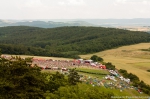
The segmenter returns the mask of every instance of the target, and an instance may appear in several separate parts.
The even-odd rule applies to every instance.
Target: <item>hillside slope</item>
[[[111,28],[93,27],[74,27],[76,26],[70,27],[63,27],[47,29],[41,28],[32,27],[18,26],[15,26],[11,27],[1,27],[0,30],[0,45],[3,53],[10,54],[16,54],[15,50],[20,54],[26,54],[26,53],[34,55],[58,56],[65,57],[74,57],[75,55],[84,54],[102,51],[104,50],[126,45],[134,44],[144,42],[149,42],[150,40],[150,34],[144,32],[130,31],[118,29]],[[18,52],[21,51],[20,53]]]
[[[139,80],[142,80],[148,84],[150,85],[150,72],[146,71],[149,70],[150,70],[150,52],[148,51],[143,51],[140,49],[148,49],[150,47],[150,43],[142,43],[138,44],[132,45],[120,47],[115,49],[108,50],[96,53],[94,53],[94,55],[100,56],[101,57],[107,62],[112,62],[118,70],[119,69],[124,69],[128,71],[130,74],[130,72],[136,75],[141,79]],[[83,58],[89,59],[93,54],[92,54],[87,54],[89,55],[80,55],[82,59]]]

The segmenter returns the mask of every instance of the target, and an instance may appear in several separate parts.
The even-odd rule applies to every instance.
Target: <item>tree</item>
[[[80,82],[79,78],[80,80],[80,77],[75,69],[71,69],[70,68],[68,77],[68,81],[71,85],[75,85],[79,82]]]
[[[79,84],[72,86],[70,86],[60,87],[57,92],[56,90],[54,93],[50,93],[49,95],[50,99],[111,99],[112,95],[113,97],[114,95],[112,91],[104,90],[103,90],[101,86],[101,88],[99,87],[94,87],[90,85],[82,83],[83,84]]]
[[[96,56],[98,55],[93,55],[93,57],[92,55],[90,59],[94,61],[95,62],[99,62],[97,61],[103,62],[103,58]]]
[[[98,55],[97,57],[97,55],[94,55],[91,57],[91,61],[92,59],[95,63],[97,60]]]
[[[60,72],[56,72],[56,74],[44,73],[45,77],[43,78],[46,78],[46,82],[47,80],[45,90],[46,92],[47,90],[51,92],[57,91],[59,87],[63,86],[68,85],[67,79],[65,79],[64,75],[59,73]]]
[[[114,65],[110,62],[106,63],[103,64],[105,65],[107,69],[114,70],[115,70],[115,65]]]
[[[38,67],[34,67],[32,68],[27,66],[25,60],[19,59],[19,58],[17,59],[12,61],[8,60],[2,64],[0,64],[0,94],[0,98],[9,99],[16,99],[20,98],[31,99],[44,98],[43,93],[44,95],[44,91],[43,90],[45,86],[45,83],[42,76],[41,75],[40,69]],[[0,61],[1,63],[3,62],[1,61]]]

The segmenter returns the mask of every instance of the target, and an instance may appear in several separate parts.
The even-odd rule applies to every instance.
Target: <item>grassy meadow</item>
[[[105,62],[110,62],[115,65],[117,69],[123,69],[127,70],[127,71],[137,75],[140,79],[141,80],[142,80],[146,83],[150,85],[150,72],[147,72],[147,70],[150,70],[150,52],[146,51],[142,51],[141,49],[148,49],[150,47],[150,43],[141,43],[139,44],[138,44],[126,46],[121,47],[114,49],[104,51],[92,54],[82,55],[80,55],[81,58],[88,59],[93,55],[95,55],[99,56],[103,58]]]
[[[98,69],[91,68],[89,66],[88,68],[86,67],[79,67],[81,68],[76,68],[76,69],[80,75],[84,75],[89,76],[93,78],[104,79],[102,78],[110,73],[106,70]],[[81,72],[80,73],[80,71],[81,71]]]

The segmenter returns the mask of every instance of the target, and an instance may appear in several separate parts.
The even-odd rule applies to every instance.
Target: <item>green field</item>
[[[108,74],[108,71],[107,70],[99,69],[88,68],[84,67],[86,68],[76,68],[76,70],[80,70],[84,71],[97,73]]]
[[[84,75],[89,76],[95,78],[102,79],[104,79],[102,78],[108,74],[110,73],[106,70],[99,69],[87,68],[83,67],[85,68],[76,68],[76,69],[80,75]],[[81,72],[80,73],[80,71],[81,71]],[[86,74],[86,72],[87,72],[87,73]]]

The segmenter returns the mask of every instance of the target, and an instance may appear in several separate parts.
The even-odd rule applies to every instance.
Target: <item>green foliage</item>
[[[138,96],[136,97],[141,96],[146,96],[148,95],[140,94],[136,91],[132,89],[133,90],[128,89],[130,90],[123,90],[123,92],[120,92],[120,90],[106,88],[101,86],[102,87],[94,87],[88,84],[80,83],[74,86],[72,86],[60,87],[57,92],[56,90],[54,93],[46,93],[45,95],[47,96],[46,99],[110,99],[114,96],[119,96],[117,97],[121,96],[119,97],[123,96],[121,97],[126,96]],[[115,97],[113,98],[116,99]]]
[[[78,72],[90,74],[103,75],[108,75],[106,73],[94,72],[87,71],[81,70],[77,70]]]
[[[80,80],[80,77],[75,69],[71,69],[70,68],[68,77],[68,81],[71,85],[75,85],[79,82],[80,82],[79,78]]]
[[[25,61],[28,62],[32,62],[33,57],[29,57],[25,58]]]
[[[71,86],[61,87],[54,93],[53,94],[49,94],[50,99],[111,99],[111,96],[114,96],[113,92],[107,91],[102,91],[102,89],[98,87],[94,87],[89,85],[81,84],[77,84],[79,85]]]
[[[13,99],[24,98],[29,99],[44,98],[43,94],[44,94],[43,88],[45,87],[44,85],[45,83],[41,75],[40,69],[37,67],[32,68],[28,67],[28,66],[24,60],[22,60],[18,57],[19,58],[15,58],[13,61],[2,59],[0,62],[0,94],[0,98],[9,99]]]
[[[128,73],[126,70],[120,69],[119,72],[120,73],[126,78],[128,78],[132,81],[132,85],[136,87],[140,87],[138,88],[141,89],[144,93],[149,94],[150,94],[150,86],[144,83],[144,81],[140,81],[138,77],[135,75],[131,73]]]
[[[102,62],[103,62],[103,58],[96,56],[98,55],[93,55],[93,57],[92,55],[90,59],[94,61],[95,62],[99,62],[97,61]]]
[[[81,83],[78,83],[80,77],[75,69],[71,69],[69,72],[68,78],[58,72],[54,74],[53,74],[46,72],[42,73],[40,68],[38,67],[31,67],[26,63],[31,61],[31,58],[23,59],[19,58],[21,57],[16,56],[9,60],[2,58],[0,60],[0,98],[3,99],[43,99],[47,98],[54,99],[110,99],[112,96],[117,95],[127,95],[129,94],[124,94],[120,92],[115,90],[111,90],[101,87],[93,87],[93,86]],[[142,81],[138,83],[138,84],[145,93],[149,94],[150,86],[147,85]],[[128,75],[130,75],[134,78],[135,76],[131,74]],[[97,72],[99,71],[94,71]]]
[[[119,72],[123,74],[126,74],[127,72],[127,70],[120,69]]]
[[[149,42],[150,40],[150,34],[143,32],[138,32],[111,28],[95,27],[80,27],[76,26],[70,27],[63,27],[47,29],[41,28],[32,27],[20,26],[14,26],[12,27],[0,27],[0,49],[1,47],[3,53],[8,54],[23,54],[34,55],[49,56],[62,57],[79,58],[78,54],[84,54],[97,52],[102,51],[108,49],[115,48],[120,46],[134,44],[144,42]]]
[[[46,86],[45,89],[46,92],[47,90],[51,92],[57,91],[59,87],[68,85],[68,83],[67,79],[65,79],[64,75],[59,73],[60,72],[56,72],[56,74],[44,73],[45,77],[43,77],[47,79],[47,82],[45,86]]]
[[[103,64],[105,65],[107,69],[111,70],[115,70],[115,66],[111,63],[110,62],[106,63],[104,62]]]
[[[132,82],[136,82],[135,83],[140,81],[138,77],[135,75],[131,73],[129,73],[125,70],[121,69],[119,71],[125,78],[129,78]]]

